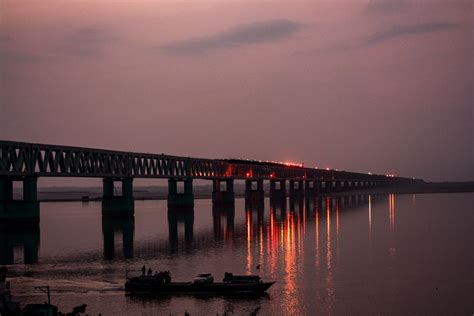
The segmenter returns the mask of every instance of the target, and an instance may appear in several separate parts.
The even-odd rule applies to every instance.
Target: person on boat
[[[142,274],[144,277],[146,270],[146,268],[144,264],[141,270],[142,270]]]
[[[148,270],[148,274],[147,272],[148,276],[152,276],[152,270],[150,267]]]
[[[170,272],[168,271],[166,271],[165,276],[165,284],[167,284],[171,283],[171,279]]]

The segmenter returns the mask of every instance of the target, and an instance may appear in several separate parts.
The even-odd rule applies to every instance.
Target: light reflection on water
[[[25,302],[41,302],[43,298],[33,290],[34,286],[48,284],[55,290],[52,301],[66,309],[83,302],[89,304],[89,311],[115,314],[168,313],[214,314],[232,311],[236,314],[250,313],[258,309],[260,314],[365,313],[404,313],[461,312],[473,310],[472,301],[467,293],[473,293],[472,252],[473,194],[417,195],[402,195],[357,196],[289,201],[289,205],[266,201],[264,206],[244,206],[243,199],[237,199],[235,209],[215,209],[210,200],[197,200],[194,212],[178,213],[168,212],[165,201],[137,201],[134,221],[101,219],[99,203],[42,203],[41,229],[21,231],[4,228],[0,229],[0,263],[11,265],[13,291]],[[258,273],[263,277],[278,280],[267,296],[255,299],[174,297],[163,299],[147,300],[125,297],[122,290],[125,269],[140,267],[144,264],[155,269],[170,270],[177,281],[188,279],[201,272],[213,272],[218,281],[226,271],[237,273]]]

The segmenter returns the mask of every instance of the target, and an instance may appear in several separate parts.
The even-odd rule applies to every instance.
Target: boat
[[[222,282],[214,282],[213,274],[207,273],[200,274],[191,282],[171,282],[171,275],[169,271],[165,271],[150,275],[143,274],[139,276],[129,277],[127,273],[125,285],[125,291],[130,294],[162,294],[166,295],[177,294],[202,294],[215,295],[238,294],[262,294],[270,288],[276,281],[265,281],[256,275],[235,275],[226,272]]]

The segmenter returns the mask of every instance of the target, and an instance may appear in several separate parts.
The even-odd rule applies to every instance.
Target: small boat
[[[171,276],[169,271],[156,273],[155,275],[144,275],[132,277],[127,276],[125,286],[125,292],[132,294],[163,294],[167,295],[174,294],[210,294],[214,295],[237,294],[262,294],[273,285],[276,281],[263,281],[258,275],[235,275],[226,272],[224,277],[223,282],[215,282],[213,277],[210,273],[200,274],[191,282],[171,282]]]

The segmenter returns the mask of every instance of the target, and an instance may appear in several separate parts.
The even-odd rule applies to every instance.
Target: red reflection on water
[[[270,250],[269,249],[268,253],[270,256],[270,272],[272,276],[274,275],[275,271],[277,256],[277,240],[278,236],[277,233],[277,228],[275,216],[275,209],[273,208],[270,213],[270,223],[269,228],[270,232],[267,236],[267,240],[269,240]]]
[[[389,194],[389,221],[390,229],[393,230],[394,230],[395,222],[395,203],[394,194]]]
[[[330,270],[331,268],[332,255],[331,251],[331,247],[330,220],[330,208],[331,210],[330,202],[331,204],[330,198],[326,198],[326,203],[327,223],[327,269]]]
[[[392,233],[392,247],[390,247],[389,252],[391,256],[394,256],[395,254],[394,239],[393,241],[394,236],[393,235],[395,227],[395,201],[394,194],[389,194],[389,219],[390,229]]]
[[[331,202],[330,198],[327,198],[326,201],[327,225],[327,265],[326,284],[327,298],[328,296],[327,310],[330,315],[332,311],[332,305],[334,301],[335,290],[334,288],[332,266],[332,261],[331,238],[330,216],[331,206]]]
[[[286,289],[285,294],[285,299],[286,303],[285,305],[293,308],[299,305],[298,296],[295,292],[297,288],[296,277],[296,262],[297,258],[296,249],[296,231],[295,214],[291,211],[286,220],[283,228],[285,236],[285,240],[283,241],[284,247],[284,251],[285,271],[286,275],[285,280]]]
[[[320,261],[319,254],[319,209],[320,208],[316,207],[316,221],[315,219],[316,227],[316,267],[319,268]]]
[[[252,268],[252,253],[251,249],[252,233],[252,214],[250,209],[246,209],[246,218],[247,238],[247,272],[251,274]]]
[[[303,245],[302,238],[302,226],[301,228],[302,222],[301,217],[301,213],[298,213],[297,220],[297,235],[298,237],[295,242],[298,244],[298,254],[301,254],[302,252],[302,243]]]
[[[371,195],[369,195],[368,200],[368,216],[369,232],[369,236],[371,233],[371,221],[372,223],[371,219],[372,215],[370,214],[372,213],[371,206]]]

